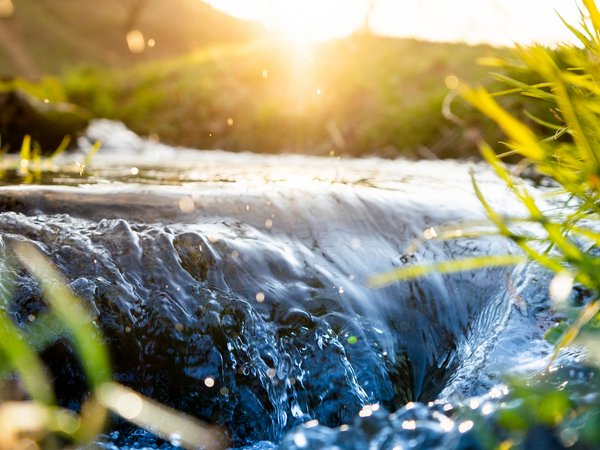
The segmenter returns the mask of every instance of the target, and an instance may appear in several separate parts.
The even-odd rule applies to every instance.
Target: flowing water
[[[490,268],[449,275],[436,274],[374,290],[367,281],[372,276],[415,263],[515,252],[507,241],[494,237],[460,237],[449,241],[427,240],[437,228],[451,223],[458,229],[485,217],[471,187],[469,170],[473,170],[489,201],[501,210],[519,213],[505,189],[482,164],[448,162],[272,156],[177,149],[141,139],[114,123],[97,121],[88,132],[88,140],[103,139],[104,147],[84,170],[48,170],[30,186],[8,183],[0,189],[0,237],[3,250],[12,240],[33,242],[66,275],[74,292],[86,303],[109,346],[115,379],[146,395],[228,430],[233,445],[259,448],[453,448],[467,445],[447,413],[447,403],[500,396],[502,377],[512,371],[537,371],[546,364],[550,348],[541,337],[551,321],[546,298],[548,275],[533,267]],[[61,403],[76,408],[86,388],[71,346],[59,338],[41,354],[53,373]],[[14,302],[9,311],[23,328],[46,309],[39,287],[24,271],[16,271]],[[107,448],[170,448],[171,444],[118,420],[99,444]],[[83,159],[79,154],[62,156],[64,164]]]

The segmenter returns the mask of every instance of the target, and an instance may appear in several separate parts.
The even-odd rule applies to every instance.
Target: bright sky
[[[546,44],[573,39],[558,17],[557,11],[571,23],[578,23],[579,17],[576,0],[205,0],[215,7],[238,17],[261,21],[272,31],[293,40],[320,40],[347,35],[363,25],[370,2],[375,5],[370,22],[372,32],[388,35],[447,41],[465,41],[469,43],[487,42],[492,44],[509,45],[515,42],[522,43],[540,42]]]

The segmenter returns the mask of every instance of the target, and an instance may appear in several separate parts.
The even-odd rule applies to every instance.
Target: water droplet
[[[428,228],[423,231],[423,235],[425,239],[429,240],[437,237],[438,235],[434,228]]]
[[[130,171],[131,175],[135,175],[134,176],[139,174],[139,169],[136,167],[131,167]]]
[[[343,287],[339,287],[338,292],[340,294],[344,294],[345,291]]]
[[[440,415],[439,420],[440,426],[445,432],[449,432],[453,430],[454,426],[454,421],[442,415]]]
[[[269,218],[265,220],[265,227],[270,230],[273,226],[273,220]]]
[[[179,207],[182,213],[186,214],[191,212],[194,211],[195,207],[195,203],[192,197],[187,196],[183,197],[179,200]]]
[[[227,124],[230,128],[231,127],[234,125],[234,119],[230,117],[230,118],[227,119]]]
[[[315,419],[308,421],[304,424],[305,428],[311,428],[315,427],[319,425],[319,421]]]
[[[28,315],[28,321],[31,322],[35,321],[36,320],[36,316],[32,314]]]
[[[572,428],[566,428],[560,432],[559,436],[561,441],[566,448],[571,447],[576,444],[579,438],[579,434],[577,430]]]
[[[150,48],[154,48],[156,45],[156,40],[152,38],[150,38],[147,43],[147,46]]]
[[[357,238],[353,238],[351,241],[351,247],[354,249],[358,249],[361,247],[361,243],[360,239]]]
[[[453,90],[457,89],[460,83],[458,78],[454,75],[449,75],[445,78],[444,82],[447,88],[451,90]]]
[[[496,399],[502,397],[502,396],[507,394],[507,390],[506,386],[502,387],[494,387],[490,392],[490,397]],[[552,368],[550,368],[549,371],[552,372]]]
[[[293,439],[294,443],[297,447],[302,448],[307,447],[308,443],[306,436],[303,432],[298,432],[294,434],[294,438]]]
[[[269,73],[267,69],[263,69],[261,75],[263,79],[267,79],[269,75]]]
[[[205,378],[204,383],[206,386],[210,388],[214,386],[215,385],[215,381],[214,378],[210,377],[206,377],[208,378]]]
[[[126,419],[130,420],[135,418],[141,413],[143,406],[143,402],[141,398],[138,394],[132,393],[124,393],[118,397],[116,406],[119,414]]]
[[[475,409],[479,408],[480,404],[480,401],[477,399],[473,399],[469,401],[469,406],[470,408],[475,410]]]
[[[474,424],[473,421],[469,420],[462,422],[458,427],[458,431],[461,433],[465,433],[469,431],[473,428]]]
[[[357,343],[358,342],[358,338],[356,336],[352,335],[347,338],[347,342],[352,345]]]
[[[269,378],[273,379],[276,375],[276,369],[272,368],[268,368],[270,369],[267,369],[266,374]]]
[[[481,409],[482,416],[483,415],[488,415],[492,413],[493,411],[493,405],[490,403],[485,403]]]
[[[371,416],[373,412],[369,405],[368,405],[364,407],[359,412],[359,417],[369,417]]]
[[[568,298],[572,290],[574,280],[572,275],[567,272],[561,272],[554,276],[550,283],[549,288],[549,296],[551,300],[559,304],[565,302]]]
[[[319,96],[320,96],[322,92],[320,88],[317,88],[316,91],[316,95]]]
[[[128,326],[125,327],[125,332],[128,333],[132,332],[131,331],[131,328]]]
[[[258,292],[256,295],[256,301],[260,303],[264,302],[265,298],[265,294],[262,292]]]
[[[168,441],[169,439],[170,444],[177,447],[181,445],[181,435],[178,434],[178,433],[174,433],[170,435]]]
[[[402,428],[406,430],[415,430],[416,428],[416,421],[412,420],[402,421]]]
[[[339,428],[341,432],[344,432],[349,430],[350,429],[349,425],[345,424],[342,424]]]
[[[139,54],[145,51],[146,45],[143,33],[139,29],[135,29],[128,32],[126,36],[127,45],[131,53]]]

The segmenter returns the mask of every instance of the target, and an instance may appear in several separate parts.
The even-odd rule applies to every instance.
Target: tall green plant
[[[513,241],[522,251],[521,255],[485,257],[408,267],[374,277],[372,283],[379,286],[401,279],[413,278],[434,271],[469,270],[486,266],[515,264],[524,257],[545,267],[555,274],[549,288],[550,297],[565,308],[567,321],[550,330],[546,336],[555,344],[554,357],[564,347],[576,341],[586,346],[593,367],[586,369],[597,376],[600,358],[600,176],[600,13],[594,0],[584,0],[579,27],[565,24],[579,40],[579,45],[563,44],[552,50],[538,45],[517,47],[514,61],[499,59],[488,61],[511,72],[524,74],[529,82],[496,73],[499,81],[508,84],[505,90],[492,93],[482,87],[458,86],[461,96],[494,121],[506,135],[506,140],[496,153],[485,141],[480,146],[483,156],[526,211],[525,216],[511,217],[500,214],[486,198],[473,175],[472,180],[474,190],[497,233]],[[583,397],[573,376],[554,379],[555,368],[532,380],[510,379],[511,391],[490,422],[479,417],[475,428],[481,448],[543,448],[550,447],[597,448],[600,443],[598,424],[600,405],[594,392],[599,386],[591,377],[585,382]],[[529,167],[548,179],[558,207],[545,211],[526,188],[526,184],[514,174]],[[537,110],[551,113],[542,118],[524,110],[520,116],[501,107],[497,96],[529,96],[541,105]],[[470,230],[435,230],[442,240],[486,233],[479,226]],[[581,308],[568,300],[575,284],[585,287],[590,294]],[[521,157],[521,162],[509,167],[501,160],[506,156]]]
[[[597,317],[600,310],[600,252],[595,251],[600,242],[600,83],[600,13],[594,0],[584,0],[579,27],[566,24],[579,41],[580,45],[562,44],[553,50],[539,45],[515,47],[515,60],[501,59],[490,60],[494,66],[506,68],[506,73],[524,73],[529,80],[536,79],[535,83],[527,83],[497,72],[496,78],[508,86],[504,91],[492,93],[483,87],[458,86],[461,96],[494,121],[506,135],[505,148],[496,154],[485,141],[480,147],[483,156],[525,209],[528,215],[517,218],[500,215],[487,200],[473,177],[473,187],[489,218],[500,234],[512,240],[528,259],[535,261],[557,274],[550,286],[550,296],[557,300],[566,300],[574,283],[579,283],[593,292],[593,298],[580,312],[557,341],[557,351],[574,340],[585,325]],[[519,170],[529,165],[540,174],[553,180],[554,193],[569,201],[569,208],[566,203],[557,211],[544,211],[522,183],[502,161],[505,156],[522,156],[522,161],[515,168]],[[482,257],[478,259],[434,264],[418,268],[410,267],[374,277],[371,282],[379,287],[398,279],[412,278],[434,270],[453,271],[487,266],[516,264],[522,255]],[[519,117],[503,108],[495,98],[508,95],[517,95],[530,97],[541,103],[555,120],[551,121],[537,117],[526,111]],[[526,224],[541,232],[529,233]],[[528,125],[533,121],[536,125],[535,129]],[[542,135],[540,129],[548,130]]]
[[[582,310],[572,325],[557,342],[557,351],[574,340],[584,326],[597,316],[600,309],[600,256],[595,249],[600,242],[600,108],[600,14],[594,0],[583,0],[584,8],[578,28],[565,23],[578,39],[579,45],[562,44],[554,51],[538,45],[516,48],[516,56],[521,66],[538,78],[539,83],[527,85],[510,78],[504,78],[511,88],[507,91],[493,94],[480,87],[462,89],[462,96],[499,125],[508,138],[505,144],[509,152],[523,157],[523,163],[532,165],[539,173],[552,179],[556,187],[555,192],[571,200],[569,208],[563,207],[559,214],[551,214],[542,210],[523,186],[509,172],[499,158],[486,143],[480,146],[484,157],[528,211],[527,221],[543,230],[542,240],[547,246],[542,247],[530,237],[516,232],[485,200],[474,179],[474,187],[490,218],[501,233],[516,242],[530,258],[557,273],[550,290],[550,296],[560,300],[568,294],[568,287],[573,280],[593,291],[593,298]],[[555,117],[555,122],[548,122],[528,115],[550,132],[543,136],[528,127],[523,120],[501,108],[494,97],[507,94],[532,96],[545,104]]]

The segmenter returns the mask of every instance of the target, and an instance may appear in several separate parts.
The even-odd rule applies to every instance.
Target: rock
[[[45,103],[19,90],[8,90],[0,93],[0,137],[2,146],[9,145],[9,152],[19,152],[25,134],[31,135],[33,142],[38,142],[44,155],[52,154],[66,135],[70,135],[73,141],[87,126],[92,117],[88,112],[74,105],[66,103]]]

